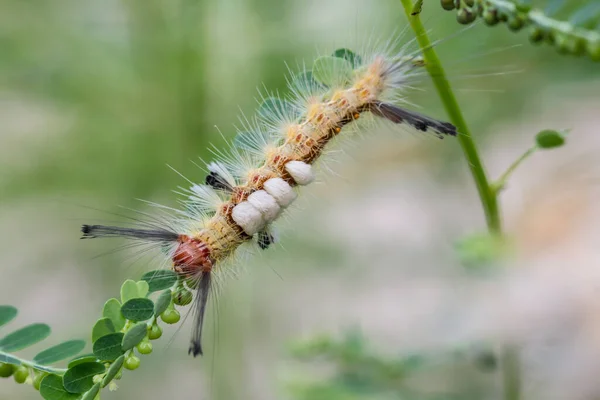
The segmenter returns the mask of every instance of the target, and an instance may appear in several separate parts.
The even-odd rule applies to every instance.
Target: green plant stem
[[[519,158],[511,164],[508,168],[497,181],[492,184],[492,189],[496,196],[504,187],[508,179],[520,164],[528,158],[535,152],[538,150],[538,146],[534,146],[529,149]]]
[[[518,349],[515,345],[505,344],[501,350],[501,366],[503,374],[504,400],[519,400],[521,397],[521,379],[519,353]]]
[[[469,166],[472,175],[476,184],[485,215],[488,229],[491,234],[501,236],[502,230],[497,196],[498,192],[488,179],[482,162],[480,158],[475,144],[452,89],[446,77],[445,72],[420,19],[419,13],[413,13],[413,5],[411,0],[401,0],[406,15],[410,25],[422,50],[426,68],[432,79],[445,108],[453,124],[457,127],[459,132],[458,139]],[[504,395],[504,400],[519,400],[521,383],[518,350],[509,344],[504,344],[500,354],[502,366]],[[506,173],[510,174],[513,169],[512,165]]]
[[[458,140],[469,165],[471,173],[475,181],[484,211],[488,228],[491,234],[501,235],[501,223],[497,198],[491,187],[482,162],[464,117],[448,81],[444,70],[427,34],[418,14],[412,15],[413,7],[411,0],[401,0],[403,6],[409,22],[415,33],[418,42],[422,50],[426,68],[432,79],[446,111],[452,123],[457,127],[459,132]]]

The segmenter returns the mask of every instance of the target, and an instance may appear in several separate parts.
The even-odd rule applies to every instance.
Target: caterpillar
[[[330,56],[320,57],[314,62],[312,70],[304,70],[289,77],[288,84],[291,94],[285,98],[273,97],[266,98],[256,115],[244,124],[230,149],[230,153],[207,165],[208,174],[202,184],[193,184],[182,192],[185,197],[182,210],[175,210],[176,216],[170,228],[154,225],[142,229],[99,225],[82,225],[82,238],[119,237],[160,245],[167,249],[167,258],[174,271],[186,280],[194,282],[191,286],[196,289],[194,302],[195,320],[188,353],[195,357],[202,354],[202,330],[205,312],[215,275],[242,244],[253,241],[262,249],[267,249],[275,240],[270,227],[297,198],[299,187],[308,185],[315,180],[315,164],[331,141],[353,125],[368,132],[369,126],[360,127],[358,120],[364,114],[371,114],[377,119],[409,127],[417,131],[432,133],[438,137],[457,136],[457,130],[451,123],[440,121],[404,108],[399,105],[407,102],[406,93],[422,72],[423,62],[418,51],[409,52],[406,45],[397,50],[389,43],[382,49],[359,55],[347,49],[338,49]]]

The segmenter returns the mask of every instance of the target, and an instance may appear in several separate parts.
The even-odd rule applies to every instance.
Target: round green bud
[[[600,61],[600,40],[595,40],[588,42],[586,46],[586,50],[590,58],[594,61]]]
[[[168,309],[161,314],[161,318],[165,323],[170,324],[174,324],[180,321],[180,314],[177,310],[173,309]]]
[[[103,376],[99,374],[93,377],[93,382],[94,384],[101,383],[103,379]]]
[[[152,352],[153,348],[152,344],[147,340],[144,340],[141,342],[136,346],[140,354],[145,354],[143,355],[149,354]]]
[[[192,301],[193,297],[192,293],[188,290],[182,287],[180,287],[174,292],[173,296],[173,300],[174,304],[178,305],[183,306],[190,304]]]
[[[491,26],[493,26],[499,23],[499,21],[496,10],[488,8],[489,9],[484,10],[483,14],[483,18],[486,25]]]
[[[34,388],[37,390],[39,390],[41,385],[42,380],[46,377],[47,374],[45,373],[36,373],[35,375],[32,383]]]
[[[132,355],[125,359],[124,365],[124,369],[125,368],[129,370],[133,370],[137,369],[140,365],[140,359],[137,357]]]
[[[444,10],[448,10],[449,11],[454,9],[455,8],[455,4],[454,0],[441,0],[441,5]]]
[[[509,17],[508,14],[505,13],[499,10],[497,13],[498,20],[502,22],[507,22]]]
[[[523,28],[524,24],[524,23],[523,19],[518,16],[514,15],[516,16],[511,16],[508,20],[508,26],[511,31],[515,32],[519,31]]]
[[[15,368],[13,365],[5,363],[0,363],[0,377],[5,378],[11,377],[14,372]]]
[[[18,366],[14,372],[14,373],[13,377],[15,381],[16,382],[20,384],[24,383],[27,379],[29,375],[29,371],[27,367],[23,366]]]
[[[469,24],[473,22],[476,18],[476,14],[471,10],[466,8],[463,8],[458,11],[456,19],[461,24]]]
[[[536,44],[542,42],[545,38],[545,34],[544,30],[538,27],[534,26],[529,31],[529,38],[530,42]]]
[[[153,324],[149,330],[148,335],[148,336],[150,340],[154,340],[159,339],[162,335],[163,331],[162,328],[155,323],[156,324]]]
[[[554,44],[557,51],[561,54],[566,54],[570,52],[569,48],[568,39],[566,35],[562,34],[556,34],[558,35],[554,35]]]

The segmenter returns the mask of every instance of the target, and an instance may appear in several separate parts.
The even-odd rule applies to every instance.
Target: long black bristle
[[[275,241],[273,235],[267,231],[262,231],[258,233],[258,241],[257,239],[258,244],[261,249],[265,250]]]
[[[191,354],[195,357],[199,355],[203,355],[202,345],[201,344],[203,323],[211,282],[211,272],[203,272],[198,283],[195,299],[195,320],[188,354]]]
[[[206,176],[205,183],[215,189],[231,192],[233,189],[229,183],[220,175],[214,171],[210,171],[210,173]]]
[[[82,235],[81,239],[107,237],[120,237],[131,238],[149,241],[166,242],[176,241],[179,236],[178,234],[167,230],[151,230],[127,228],[111,226],[97,225],[83,225],[81,229]]]
[[[376,101],[371,103],[369,109],[373,114],[386,119],[396,124],[405,123],[420,131],[426,132],[430,129],[436,133],[442,135],[456,136],[457,132],[456,127],[450,123],[437,120],[418,113],[413,111],[407,110],[385,102]]]

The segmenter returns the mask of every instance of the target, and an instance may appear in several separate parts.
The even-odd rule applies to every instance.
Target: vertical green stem
[[[501,234],[501,224],[497,198],[491,187],[471,134],[455,96],[446,77],[445,72],[422,23],[418,14],[412,16],[413,5],[411,0],[401,0],[403,6],[409,22],[415,33],[418,42],[422,50],[427,69],[452,123],[456,126],[459,132],[458,140],[468,163],[472,175],[475,181],[484,211],[488,228],[492,234]]]
[[[502,235],[502,230],[497,196],[498,192],[489,181],[469,129],[450,85],[446,77],[445,72],[422,23],[419,15],[422,5],[422,1],[417,1],[415,8],[411,0],[400,0],[403,6],[410,25],[422,50],[427,70],[433,81],[439,96],[451,121],[457,128],[459,132],[458,140],[469,165],[470,170],[475,182],[484,211],[489,232],[495,235]],[[518,349],[510,344],[504,344],[501,350],[504,396],[504,400],[519,400],[521,396],[521,383],[520,378],[519,355]]]

